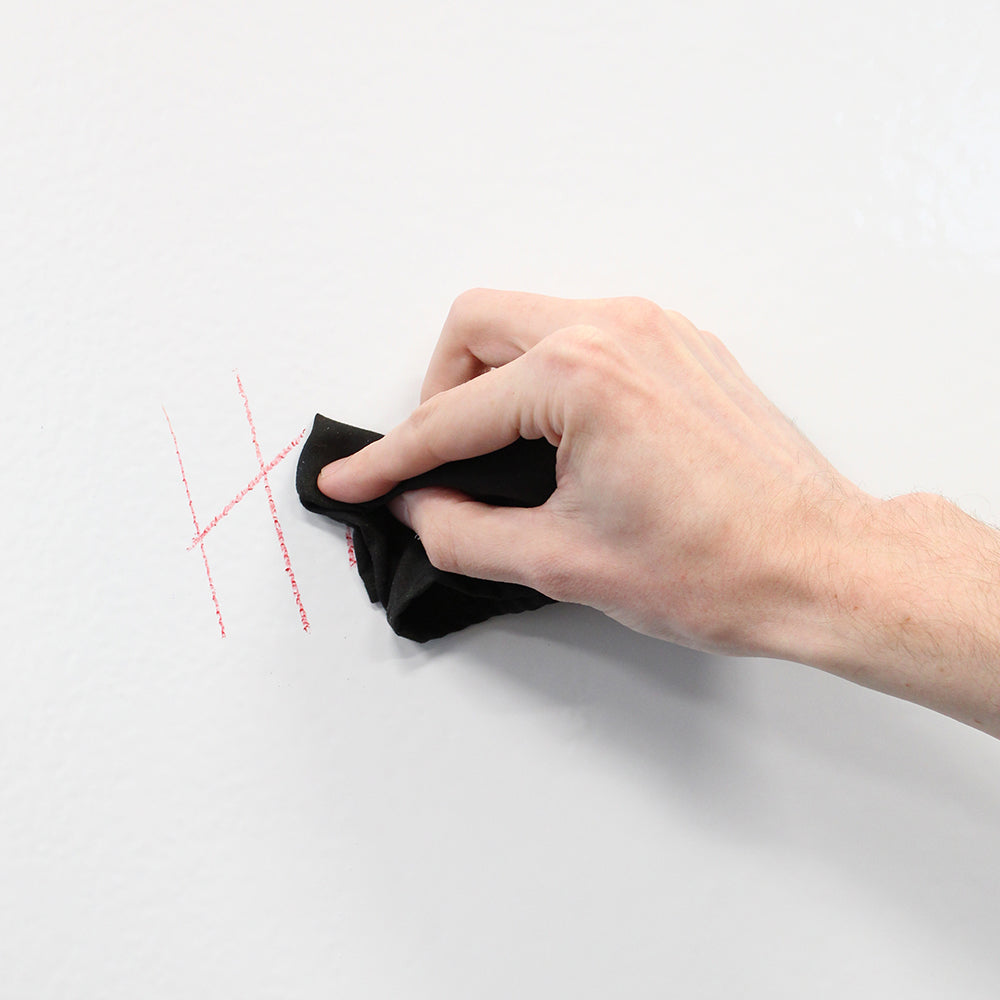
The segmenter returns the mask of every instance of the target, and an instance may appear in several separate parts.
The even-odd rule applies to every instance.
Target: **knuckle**
[[[475,312],[489,293],[488,289],[481,287],[472,287],[463,291],[454,299],[449,311],[445,327],[460,325],[464,318]]]
[[[684,315],[676,310],[667,309],[662,311],[662,316],[666,325],[675,330],[680,330],[695,331],[696,329],[693,323]]]
[[[667,345],[672,350],[702,335],[689,319],[679,312],[671,310],[665,310],[661,322],[655,332],[660,342]]]
[[[644,331],[656,329],[662,325],[666,312],[656,303],[648,298],[637,296],[629,296],[618,300],[623,319],[629,328]]]
[[[587,325],[578,325],[558,330],[542,342],[545,348],[541,356],[550,373],[558,377],[586,381],[606,374],[608,369],[617,365],[620,361],[623,351],[617,339],[600,328]]]
[[[567,408],[564,419],[571,410],[579,418],[608,413],[624,373],[628,369],[629,353],[621,337],[592,326],[574,326],[558,331],[542,342],[547,348],[538,358],[541,363],[540,379],[547,384],[565,400]]]
[[[726,362],[731,362],[735,360],[721,339],[713,333],[708,331],[699,331],[699,334],[705,343],[714,354],[722,360]]]
[[[725,368],[729,370],[732,378],[738,381],[742,374],[742,370],[737,360],[719,337],[708,331],[698,331],[701,337],[709,349],[722,364]]]
[[[698,332],[690,320],[677,311],[663,308],[651,300],[639,297],[630,297],[619,300],[619,317],[624,331],[639,344],[656,344],[658,349],[672,351],[686,339]]]

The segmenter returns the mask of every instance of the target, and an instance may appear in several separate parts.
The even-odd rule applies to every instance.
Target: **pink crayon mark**
[[[213,528],[246,496],[263,480],[265,473],[273,470],[301,441],[308,429],[303,429],[278,455],[267,464],[266,469],[261,471],[245,486],[236,495],[200,532],[194,536],[188,546],[189,551],[199,545]]]
[[[177,439],[168,414],[163,407],[164,413],[173,441],[182,479],[186,494],[196,536],[199,535],[199,525],[178,444]],[[206,572],[209,587],[222,637],[226,636],[225,628],[217,595],[208,562],[203,541],[199,541],[198,544],[200,548]]]
[[[272,518],[285,566],[304,631],[309,631],[309,623],[291,565],[290,558],[278,515],[268,475],[301,441],[308,431],[303,430],[268,463],[264,462],[251,412],[247,395],[238,374],[235,372],[238,389],[242,398],[259,467],[259,471],[207,525],[204,529],[200,527],[176,436],[168,414],[163,410],[174,445],[193,523],[194,535],[188,547],[189,551],[196,547],[200,548],[211,594],[222,636],[226,636],[220,605],[209,566],[205,549],[205,538],[258,483],[263,482]]]
[[[353,532],[351,527],[347,527],[345,536],[347,543],[347,550],[349,565],[354,568],[357,564],[357,560],[353,537]]]
[[[285,566],[285,571],[288,576],[304,631],[309,632],[309,622],[301,598],[292,567],[268,477],[268,467],[264,462],[249,404],[248,398],[238,373],[234,371],[239,392],[243,400],[245,412],[247,418],[264,488]],[[195,531],[198,535],[198,527],[196,522]]]

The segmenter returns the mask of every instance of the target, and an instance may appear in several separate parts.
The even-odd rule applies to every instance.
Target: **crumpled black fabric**
[[[331,461],[354,453],[383,435],[316,415],[311,433],[304,444],[297,466],[296,485],[300,500],[307,509],[351,527],[358,569],[371,600],[385,607],[388,622],[397,634],[422,643],[497,615],[539,608],[553,600],[527,586],[484,580],[438,570],[432,566],[418,537],[389,513],[386,502],[403,491],[428,486],[443,486],[457,489],[478,500],[497,506],[533,507],[543,504],[555,489],[555,448],[545,440],[521,439],[491,454],[446,464],[401,483],[382,497],[363,503],[348,504],[328,498],[315,485],[320,470]]]

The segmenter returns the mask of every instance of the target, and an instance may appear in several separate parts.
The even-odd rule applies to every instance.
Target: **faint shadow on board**
[[[463,669],[483,669],[578,721],[578,737],[619,758],[658,796],[667,796],[672,807],[686,808],[706,833],[733,843],[831,868],[841,878],[899,908],[901,921],[917,920],[976,962],[995,963],[1000,923],[1000,872],[994,847],[1000,838],[1000,788],[995,767],[970,770],[970,761],[997,759],[988,736],[953,729],[958,723],[800,665],[760,659],[736,659],[705,654],[634,633],[592,609],[563,604],[489,621],[420,648],[399,639],[399,653],[431,670],[436,655],[461,651]]]

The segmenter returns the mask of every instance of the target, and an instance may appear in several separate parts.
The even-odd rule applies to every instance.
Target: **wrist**
[[[872,565],[887,525],[886,503],[851,487],[818,497],[803,497],[788,520],[787,545],[772,547],[765,562],[765,576],[771,580],[772,604],[760,623],[758,637],[763,655],[798,662],[843,674],[847,672],[847,664],[858,660],[866,632],[863,622],[877,620],[878,587]]]
[[[1000,735],[1000,535],[938,495],[916,493],[881,501],[861,494],[841,507],[838,517],[828,519],[830,531],[812,538],[811,555],[803,554],[799,592],[789,628],[773,655],[810,664],[889,694],[915,701]]]

